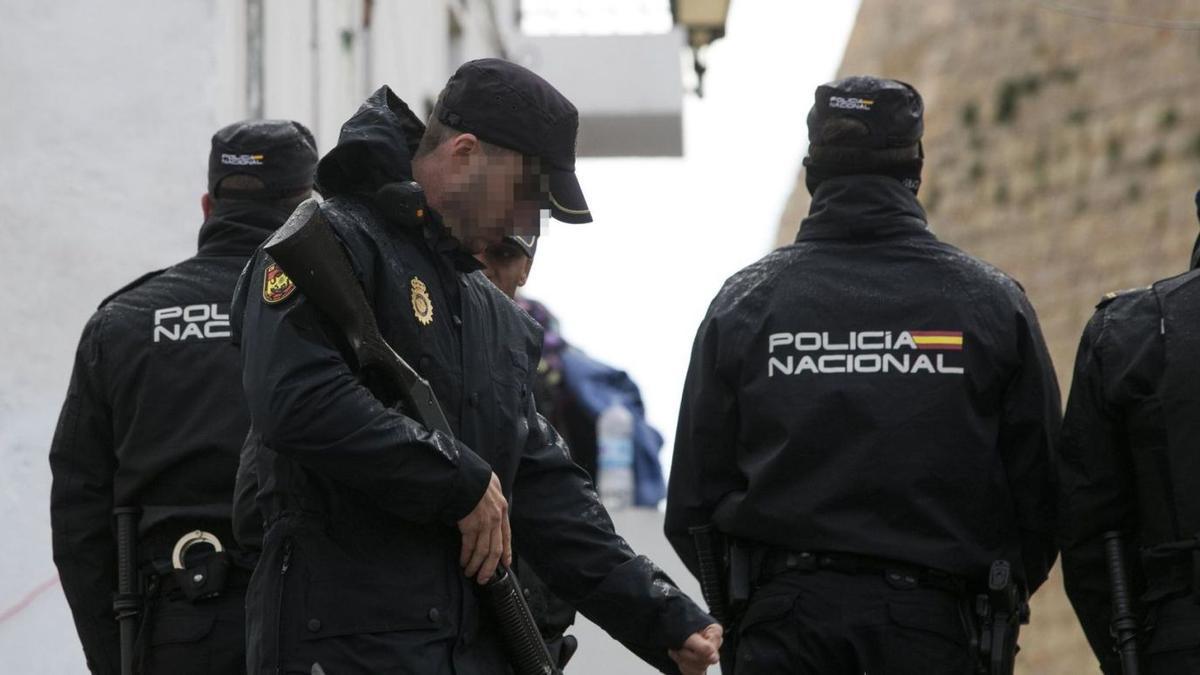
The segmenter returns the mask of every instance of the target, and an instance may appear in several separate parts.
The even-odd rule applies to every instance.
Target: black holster
[[[225,590],[232,562],[229,551],[221,551],[208,554],[190,563],[185,569],[172,569],[171,574],[175,583],[191,602],[218,596]]]
[[[979,675],[1012,675],[1017,651],[1020,626],[1029,622],[1029,608],[1025,591],[1013,576],[1008,561],[998,560],[991,565],[986,590],[971,598],[967,622],[974,628],[970,645],[976,666],[975,672]]]
[[[758,566],[762,556],[755,549],[736,539],[731,538],[727,540],[726,570],[723,585],[728,616],[724,639],[721,650],[720,671],[726,675],[734,675],[739,633],[740,622],[748,606],[752,594],[758,583]]]
[[[752,561],[752,549],[718,531],[712,524],[688,528],[697,552],[698,578],[703,596],[708,605],[710,614],[722,624],[728,633],[744,610],[752,592],[755,576]]]
[[[711,524],[689,528],[696,549],[698,564],[698,576],[703,596],[709,608],[709,612],[724,628],[724,639],[720,652],[722,674],[733,675],[737,647],[738,625],[752,594],[757,575],[755,570],[753,549],[722,533]]]

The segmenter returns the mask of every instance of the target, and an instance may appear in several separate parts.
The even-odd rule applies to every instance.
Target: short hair
[[[301,188],[284,194],[266,193],[266,184],[261,178],[248,174],[232,174],[221,179],[215,187],[214,194],[209,195],[214,202],[221,203],[240,201],[250,201],[292,210],[312,194],[312,187]],[[228,190],[233,194],[225,194]]]
[[[437,117],[438,110],[435,106],[434,112],[430,116],[416,152],[413,159],[420,158],[431,153],[445,141],[462,132],[442,123]]]
[[[440,119],[444,90],[439,96],[427,121],[425,129],[413,159],[418,159],[431,153],[443,143],[453,137],[466,132],[443,123]],[[494,154],[500,150],[500,146],[478,139],[486,154]]]
[[[845,167],[877,167],[908,163],[921,158],[920,143],[900,147],[879,149],[856,147],[852,143],[868,136],[871,130],[860,120],[850,117],[839,117],[827,121],[822,127],[820,137],[812,142],[809,149],[810,161],[823,165]]]

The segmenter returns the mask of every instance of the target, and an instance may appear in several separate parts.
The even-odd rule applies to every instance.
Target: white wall
[[[379,85],[387,84],[423,118],[429,111],[426,102],[432,102],[453,70],[466,60],[499,54],[504,38],[498,36],[485,0],[375,0],[368,29],[364,24],[363,0],[263,0],[265,32],[263,43],[265,116],[295,118],[312,128],[322,152],[335,144],[340,126]],[[497,17],[503,21],[512,17],[510,0],[497,0]],[[233,14],[244,13],[244,0],[226,0]],[[244,66],[245,47],[233,58]],[[459,27],[456,38],[451,35],[451,16]],[[234,81],[241,73],[229,72],[222,81]],[[312,30],[314,13],[317,23],[315,50]],[[244,105],[232,119],[244,115]]]
[[[0,456],[0,613],[54,572],[50,551],[47,450],[64,393],[79,330],[103,296],[148,270],[169,264],[191,254],[201,219],[199,199],[204,190],[208,140],[213,130],[217,20],[213,3],[126,0],[119,5],[78,0],[48,2],[6,2],[0,33],[0,282]],[[82,672],[82,657],[61,593],[56,587],[25,611],[0,625],[0,650],[6,672],[43,673]]]
[[[5,0],[0,28],[0,289],[0,533],[0,615],[55,573],[50,553],[48,448],[67,385],[74,349],[82,326],[102,298],[144,272],[171,264],[194,252],[211,135],[218,127],[246,116],[245,72],[246,42],[245,0],[155,0],[22,2]],[[320,68],[315,80],[310,57],[310,0],[264,0],[265,115],[318,123],[319,148],[326,151],[335,141],[339,126],[379,82],[391,82],[402,96],[435,95],[450,73],[445,24],[448,0],[377,0],[373,46],[376,80],[368,85],[362,71],[361,0],[318,0]],[[5,673],[83,673],[83,660],[62,592],[55,586],[0,625],[0,655]],[[485,18],[469,1],[463,58],[483,55]],[[313,82],[320,82],[320,107],[314,116]],[[351,32],[350,48],[343,47],[342,30]]]

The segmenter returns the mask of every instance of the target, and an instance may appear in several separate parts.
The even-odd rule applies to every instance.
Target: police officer
[[[689,568],[699,574],[699,558],[690,528],[712,525],[732,541],[728,587],[748,597],[732,653],[722,657],[738,673],[965,673],[972,666],[961,601],[964,590],[984,581],[993,561],[1006,559],[1030,593],[1044,581],[1055,557],[1051,441],[1059,419],[1058,388],[1034,312],[1018,284],[994,268],[935,238],[916,197],[922,165],[923,102],[915,89],[902,82],[859,76],[820,86],[808,118],[810,146],[805,162],[812,206],[793,244],[777,250],[727,280],[698,329],[683,395],[667,499],[666,535]]]
[[[551,655],[560,666],[565,666],[578,647],[576,637],[564,634],[574,622],[576,613],[572,607],[551,591],[532,569],[518,561],[516,569],[526,595],[527,603]],[[516,297],[517,290],[527,282],[537,248],[538,236],[508,235],[498,242],[490,245],[474,257],[483,265],[482,273],[508,297],[514,300],[536,320],[542,321],[525,299]],[[550,377],[561,376],[561,371],[552,369],[546,360],[555,345],[548,344],[552,331],[543,323],[542,357],[538,364],[533,391],[539,414],[553,425],[576,459],[576,440],[567,435],[553,415],[554,387],[548,386]]]
[[[506,295],[515,300],[518,289],[524,286],[528,279],[536,252],[538,237],[534,235],[528,236],[508,235],[501,241],[488,246],[480,253],[475,256],[483,266],[483,274]]]
[[[117,583],[113,514],[115,507],[136,507],[140,512],[137,547],[146,584],[138,646],[142,673],[238,673],[244,665],[243,596],[253,563],[238,551],[231,536],[230,507],[238,456],[250,420],[242,396],[239,358],[230,341],[230,298],[239,273],[253,251],[311,191],[317,155],[311,132],[292,121],[251,121],[229,125],[213,135],[198,254],[171,267],[146,274],[105,299],[85,326],[50,455],[53,484],[50,498],[54,556],[91,672],[120,673],[118,626],[113,614],[113,596]],[[199,529],[210,537],[191,537]]]
[[[485,278],[472,255],[509,234],[536,234],[542,209],[569,223],[591,219],[574,171],[576,110],[558,91],[527,69],[489,58],[462,65],[439,96],[428,130],[386,86],[372,95],[343,127],[339,144],[318,163],[317,184],[327,199],[320,211],[343,243],[388,342],[431,383],[455,436],[431,430],[376,399],[360,382],[338,346],[341,339],[269,256],[256,254],[240,284],[233,315],[243,321],[240,338],[246,394],[258,443],[253,455],[266,528],[247,603],[252,673],[301,672],[510,673],[497,625],[480,603],[476,584],[488,581],[499,562],[511,562],[510,531],[521,544],[521,557],[562,597],[661,670],[701,673],[715,659],[721,631],[646,558],[635,555],[613,531],[610,519],[553,429],[536,414],[530,391],[541,342],[538,326]],[[390,184],[414,179],[423,186],[429,209],[389,200]]]
[[[1200,240],[1196,241],[1189,271],[1146,287],[1108,294],[1100,301],[1081,338],[1061,436],[1059,468],[1063,509],[1061,527],[1064,582],[1070,599],[1095,654],[1106,674],[1121,673],[1110,625],[1113,613],[1105,551],[1105,532],[1116,531],[1124,537],[1126,565],[1132,570],[1144,632],[1138,636],[1144,673],[1200,673],[1200,483],[1195,440],[1200,437],[1200,299]]]

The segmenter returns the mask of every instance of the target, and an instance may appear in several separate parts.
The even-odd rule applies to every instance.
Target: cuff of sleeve
[[[720,622],[706,614],[693,604],[694,611],[682,622],[668,629],[667,636],[676,649],[683,646],[687,639],[695,633],[702,631],[709,626]]]
[[[1058,548],[1052,535],[1037,532],[1025,531],[1023,535],[1022,555],[1024,580],[1030,596],[1045,582],[1059,552]]]
[[[453,525],[470,513],[479,502],[488,488],[493,471],[488,463],[467,447],[455,441],[459,450],[458,475],[450,491],[447,502],[442,509],[442,520],[447,523]]]
[[[577,604],[579,610],[623,643],[656,646],[665,657],[666,650],[681,647],[690,635],[716,622],[699,608],[691,599],[681,592],[671,579],[644,556],[637,556],[616,568],[594,591]]]

